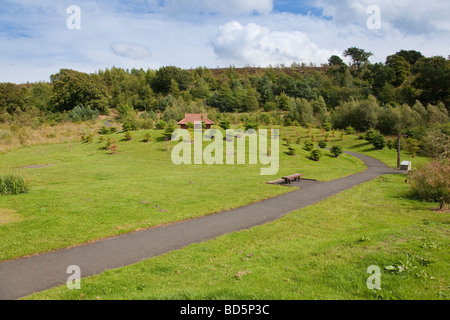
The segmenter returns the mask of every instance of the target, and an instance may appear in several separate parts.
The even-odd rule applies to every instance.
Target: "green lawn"
[[[431,211],[436,205],[409,200],[405,197],[409,187],[404,182],[404,175],[381,177],[299,211],[290,214],[275,222],[227,235],[130,266],[110,271],[81,281],[81,290],[70,290],[63,286],[27,297],[27,299],[245,299],[394,299],[450,299],[450,290],[449,214]],[[366,285],[368,266],[376,265],[382,269],[381,290],[369,290]],[[384,267],[395,266],[395,271],[389,271]]]
[[[302,172],[306,178],[330,180],[356,173],[367,169],[361,161],[345,154],[339,160],[325,155],[319,163],[307,159],[308,152],[302,149],[302,145],[293,145],[298,155],[289,157],[285,152],[287,147],[281,146],[280,172],[275,176],[260,176],[261,165],[185,165],[177,166],[172,163],[170,150],[176,143],[167,144],[161,140],[162,131],[149,131],[152,135],[152,143],[142,143],[146,131],[134,132],[134,141],[124,141],[124,134],[112,135],[118,142],[119,154],[113,155],[102,149],[106,143],[99,143],[99,136],[90,144],[76,143],[27,147],[0,156],[0,167],[5,171],[18,171],[30,181],[31,193],[23,195],[0,197],[0,261],[77,245],[103,238],[226,210],[262,200],[293,190],[281,186],[267,185],[267,181],[278,179],[287,174]],[[13,170],[22,166],[54,164],[46,168]]]
[[[27,297],[31,299],[318,299],[449,299],[449,214],[430,211],[435,205],[409,200],[406,196],[408,186],[401,175],[382,177],[339,194],[318,204],[290,214],[278,221],[195,245],[131,266],[106,272],[98,276],[82,279],[82,291],[70,291],[64,286]],[[177,166],[172,163],[170,150],[175,144],[161,141],[162,131],[151,131],[152,143],[141,142],[148,131],[134,132],[134,141],[123,141],[124,134],[113,135],[118,142],[119,154],[110,155],[96,137],[93,144],[77,143],[28,147],[0,156],[0,166],[4,172],[18,171],[29,179],[32,192],[24,195],[0,197],[0,261],[85,243],[107,237],[209,214],[252,203],[287,192],[293,189],[265,183],[287,174],[302,172],[306,178],[327,181],[363,171],[367,167],[359,160],[346,154],[335,160],[325,149],[320,162],[311,161],[303,147],[307,130],[282,127],[281,137],[289,136],[296,155],[289,157],[283,140],[280,152],[280,172],[275,176],[260,176],[261,165],[201,165]],[[346,136],[343,141],[333,136],[327,146],[340,143],[345,150],[366,154],[382,161],[392,167],[396,167],[396,150],[379,151],[355,136]],[[382,268],[381,291],[367,290],[367,270],[372,264]],[[429,160],[422,157],[411,158],[404,152],[401,160],[413,160],[413,167]],[[36,169],[14,169],[24,166],[47,164],[54,166]],[[317,143],[324,138],[319,131],[313,130]],[[404,272],[384,270],[385,266],[392,266]]]

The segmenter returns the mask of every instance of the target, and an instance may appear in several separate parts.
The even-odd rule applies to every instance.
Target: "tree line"
[[[67,69],[63,69],[51,76],[50,82],[44,82],[18,85],[9,83],[0,83],[0,122],[8,122],[28,118],[38,123],[83,119],[76,115],[87,114],[91,115],[106,114],[112,109],[117,110],[124,121],[136,121],[137,114],[154,121],[161,118],[168,122],[174,122],[183,118],[185,112],[207,112],[218,120],[231,114],[242,113],[254,114],[254,119],[273,124],[292,124],[321,126],[325,123],[331,123],[336,129],[351,126],[362,132],[373,128],[385,134],[392,134],[422,126],[447,123],[450,103],[450,60],[440,56],[426,57],[421,53],[413,50],[402,50],[386,58],[385,63],[370,63],[372,53],[353,47],[344,51],[342,56],[350,58],[351,62],[347,65],[340,56],[331,56],[328,64],[321,67],[300,67],[296,65],[289,68],[228,68],[219,70],[202,67],[186,70],[173,66],[162,67],[157,70],[110,68],[89,74]]]

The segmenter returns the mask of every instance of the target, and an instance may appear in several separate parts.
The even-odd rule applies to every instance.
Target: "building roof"
[[[193,124],[196,122],[202,122],[202,121],[207,125],[214,125],[215,123],[207,118],[207,114],[186,114],[184,119],[182,121],[178,122],[178,125],[185,125],[189,123],[189,122]]]

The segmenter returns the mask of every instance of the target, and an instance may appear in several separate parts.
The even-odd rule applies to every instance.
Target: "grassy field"
[[[124,268],[107,271],[100,275],[81,280],[81,290],[70,290],[63,286],[27,297],[27,299],[217,299],[307,299],[446,299],[450,298],[450,273],[449,230],[450,218],[448,213],[431,211],[436,205],[407,200],[408,187],[404,182],[404,176],[385,176],[341,193],[320,203],[290,214],[275,222],[227,235],[205,243],[192,245],[186,248]],[[381,290],[368,290],[366,283],[369,275],[366,270],[373,264],[381,269]]]
[[[293,144],[297,154],[291,157],[286,154],[287,147],[282,145],[280,155],[280,172],[275,176],[260,176],[261,165],[215,165],[211,166],[203,165],[177,166],[172,163],[170,150],[176,143],[168,144],[161,140],[163,131],[135,131],[133,141],[124,141],[124,134],[111,135],[117,140],[119,154],[112,155],[104,149],[105,143],[99,143],[99,136],[90,145],[79,142],[25,147],[0,156],[0,167],[6,172],[11,171],[18,172],[30,181],[30,194],[0,197],[0,261],[77,245],[103,238],[226,210],[255,202],[290,191],[284,187],[265,184],[270,180],[278,179],[287,174],[302,172],[308,179],[331,180],[365,170],[365,165],[358,159],[344,154],[339,160],[325,155],[319,163],[307,159],[308,152],[299,145]],[[143,139],[148,132],[152,135],[152,142],[144,144]],[[16,169],[31,165],[53,165],[40,168]]]
[[[431,211],[436,205],[409,200],[406,195],[409,186],[404,183],[405,176],[382,177],[337,195],[318,204],[290,214],[276,222],[231,234],[133,265],[82,280],[82,291],[70,291],[64,286],[33,295],[26,299],[449,299],[449,214]],[[281,128],[281,137],[290,139],[296,156],[286,155],[287,147],[283,140],[280,150],[280,172],[275,176],[260,176],[261,165],[205,165],[175,166],[171,160],[171,149],[175,144],[162,141],[162,131],[137,131],[132,141],[126,141],[123,134],[114,134],[119,150],[112,156],[96,136],[91,144],[73,142],[25,147],[0,156],[0,166],[4,172],[18,172],[29,180],[31,192],[23,195],[0,197],[0,261],[77,245],[104,238],[234,208],[288,192],[293,189],[265,183],[287,174],[302,172],[306,178],[327,181],[364,171],[367,167],[359,160],[346,154],[335,160],[326,149],[320,162],[308,160],[309,152],[303,149],[303,142],[308,138],[306,129]],[[368,143],[351,134],[343,139],[333,136],[327,145],[341,144],[345,150],[370,155],[396,168],[396,150],[376,150]],[[367,267],[377,264],[382,270],[382,291],[367,290]],[[401,160],[413,160],[413,167],[429,161],[423,157],[412,158],[404,152]],[[324,139],[323,133],[313,129],[315,144]],[[29,165],[52,165],[40,168],[18,169]],[[148,132],[153,140],[145,144],[143,140]]]

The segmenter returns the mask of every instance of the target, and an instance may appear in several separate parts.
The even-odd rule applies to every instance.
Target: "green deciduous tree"
[[[386,58],[386,66],[390,67],[394,72],[395,74],[392,80],[391,81],[392,84],[397,87],[401,85],[411,74],[411,69],[410,65],[406,60],[405,58],[399,55],[393,55]]]
[[[187,71],[177,67],[173,66],[169,66],[165,67],[161,67],[156,73],[152,81],[151,86],[154,91],[158,93],[164,94],[168,94],[170,91],[173,79],[177,84],[178,88],[183,91],[188,89],[193,80],[192,75]]]
[[[61,69],[60,72],[51,76],[51,82],[53,86],[53,94],[51,98],[51,102],[55,111],[66,111],[71,110],[77,106],[80,105],[105,113],[108,111],[108,107],[107,90],[105,86],[98,75],[94,74],[90,75],[85,73],[67,69]]]
[[[413,85],[422,91],[420,95],[420,99],[422,103],[431,103],[436,104],[441,101],[450,107],[450,61],[445,59],[444,57],[437,56],[430,58],[424,58],[418,61],[413,68],[413,73],[417,75]]]
[[[12,83],[0,83],[0,113],[7,112],[10,114],[12,114],[17,111],[25,111],[25,103],[24,96],[26,89],[22,87]]]
[[[395,54],[402,57],[412,66],[418,61],[422,58],[424,58],[423,54],[420,52],[413,50],[402,50],[398,52]]]

